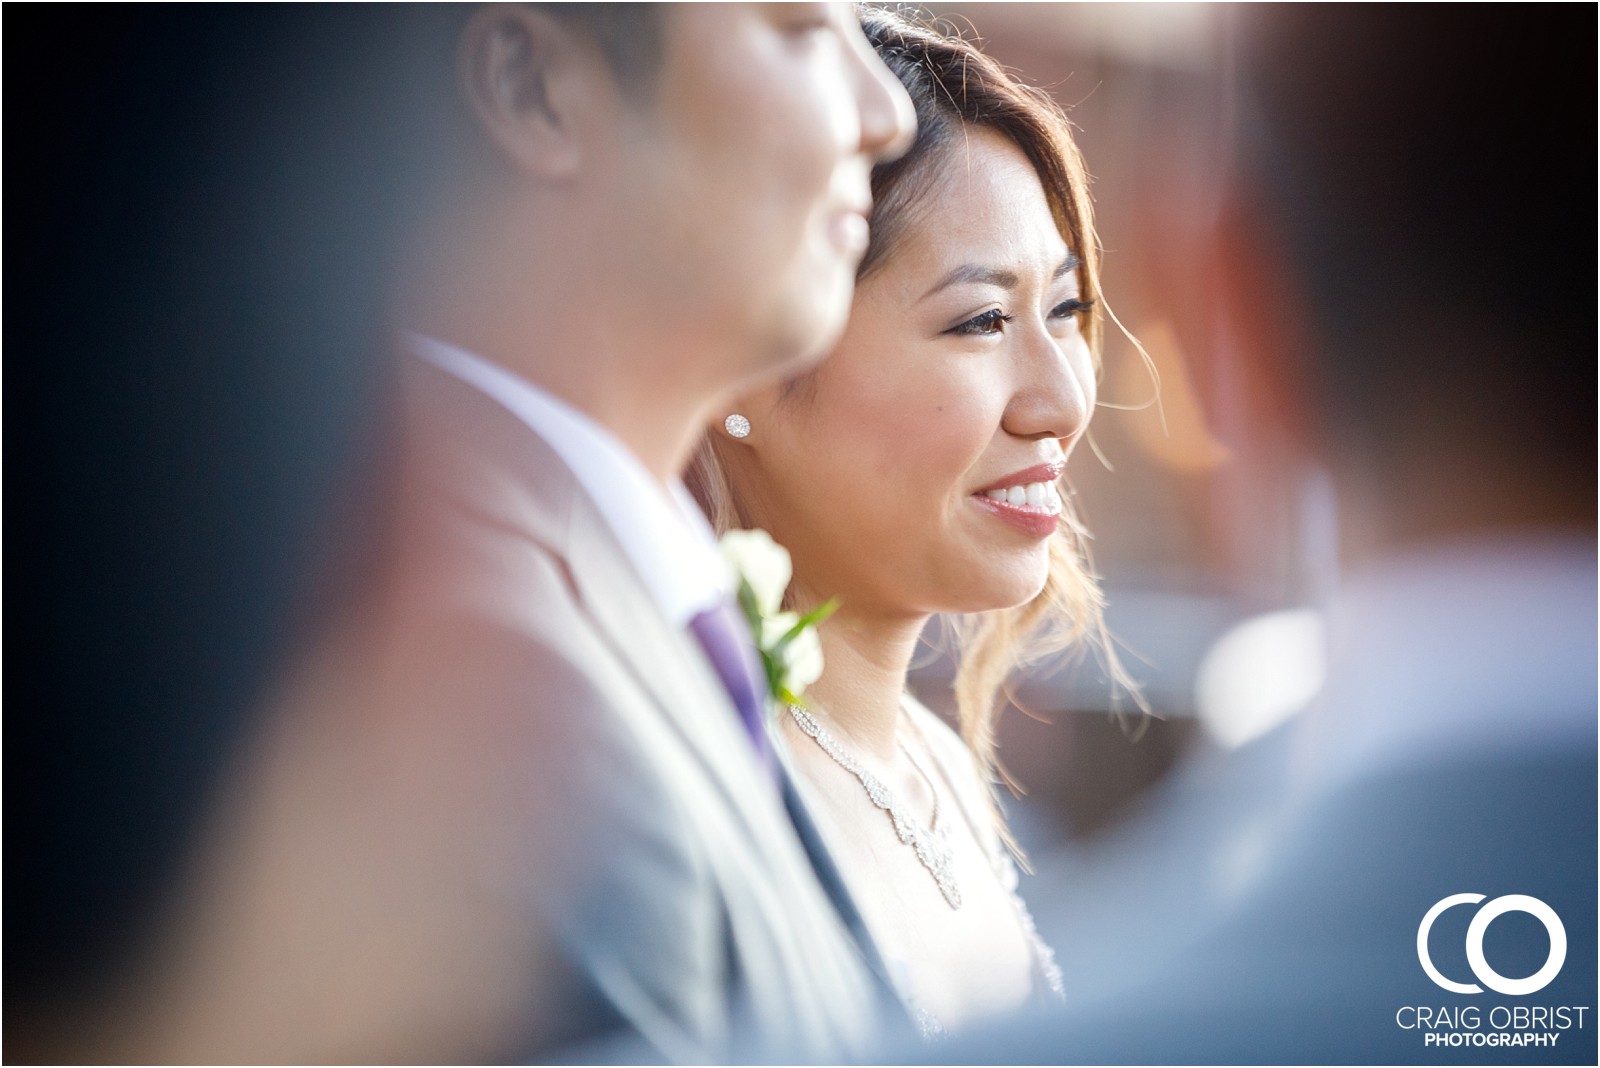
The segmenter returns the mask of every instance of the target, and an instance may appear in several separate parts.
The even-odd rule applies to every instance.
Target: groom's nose
[[[855,83],[861,127],[861,152],[878,161],[895,159],[909,149],[916,135],[917,121],[912,102],[904,87],[879,57],[857,25],[853,13],[847,17],[851,26],[850,39],[851,73]]]

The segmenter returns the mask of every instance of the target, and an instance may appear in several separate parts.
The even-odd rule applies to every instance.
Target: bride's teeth
[[[1013,506],[1043,509],[1059,513],[1062,509],[1062,501],[1056,483],[1045,481],[986,490],[982,493],[986,498]]]

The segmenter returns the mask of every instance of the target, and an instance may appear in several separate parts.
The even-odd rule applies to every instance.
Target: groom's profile
[[[444,102],[440,188],[401,264],[397,309],[402,385],[394,438],[394,489],[367,596],[330,640],[260,777],[268,796],[336,796],[350,805],[314,813],[316,837],[341,843],[340,877],[378,905],[346,938],[348,955],[383,961],[394,985],[440,1028],[409,1055],[495,1060],[623,1033],[663,1058],[705,1062],[751,1046],[830,1060],[849,1057],[880,1024],[872,952],[853,936],[850,902],[831,895],[794,826],[750,711],[749,636],[728,631],[729,579],[676,477],[721,394],[820,360],[847,316],[873,162],[903,146],[911,127],[909,103],[862,38],[847,5],[488,5],[458,18],[453,101]],[[292,810],[278,836],[298,842]]]

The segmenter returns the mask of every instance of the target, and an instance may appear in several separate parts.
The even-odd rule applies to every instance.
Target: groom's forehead
[[[667,3],[623,6],[649,8],[652,17],[643,22],[611,24],[609,41],[601,35],[601,45],[626,90],[630,85],[650,96],[662,78],[686,78],[708,81],[738,71],[741,81],[778,81],[784,76],[774,64],[772,47],[786,25],[802,19],[812,23],[822,17],[854,25],[855,15],[842,3],[728,3]],[[808,15],[797,9],[812,9]]]

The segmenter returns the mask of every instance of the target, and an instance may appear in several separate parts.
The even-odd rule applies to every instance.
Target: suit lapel
[[[687,630],[674,627],[663,617],[597,507],[553,449],[500,404],[452,376],[420,361],[409,361],[407,387],[421,438],[411,449],[432,472],[433,486],[480,520],[523,534],[564,565],[577,601],[617,659],[680,736],[722,798],[730,818],[743,828],[749,848],[765,857],[780,887],[792,887],[810,871],[855,943],[887,1004],[899,1005],[880,954],[781,758],[776,785],[749,742],[734,704],[701,647]],[[802,908],[806,895],[785,895],[786,909]]]
[[[433,486],[482,521],[520,532],[564,564],[578,603],[616,657],[682,738],[757,847],[770,854],[785,818],[780,794],[751,746],[734,705],[699,644],[686,629],[675,628],[663,616],[595,504],[554,450],[512,413],[474,387],[422,361],[410,359],[406,366],[406,386],[417,440],[410,450],[429,470]]]
[[[904,1008],[891,983],[886,965],[793,780],[786,759],[778,758],[776,787],[745,736],[742,723],[723,685],[694,639],[666,625],[652,603],[639,604],[640,585],[618,567],[623,561],[608,561],[604,549],[615,542],[586,497],[574,506],[572,569],[589,609],[623,659],[631,663],[640,682],[653,690],[661,707],[673,718],[712,771],[730,804],[749,828],[759,848],[770,855],[790,830],[798,840],[802,851],[782,849],[786,863],[808,865],[876,981],[878,998],[888,1006]],[[767,820],[782,821],[775,837]]]
[[[725,794],[729,804],[749,818],[754,797],[772,798],[771,811],[778,812],[776,790],[745,734],[737,710],[700,646],[689,633],[668,623],[650,598],[592,502],[579,488],[572,509],[572,527],[567,559],[583,605],[617,655],[689,743]]]

